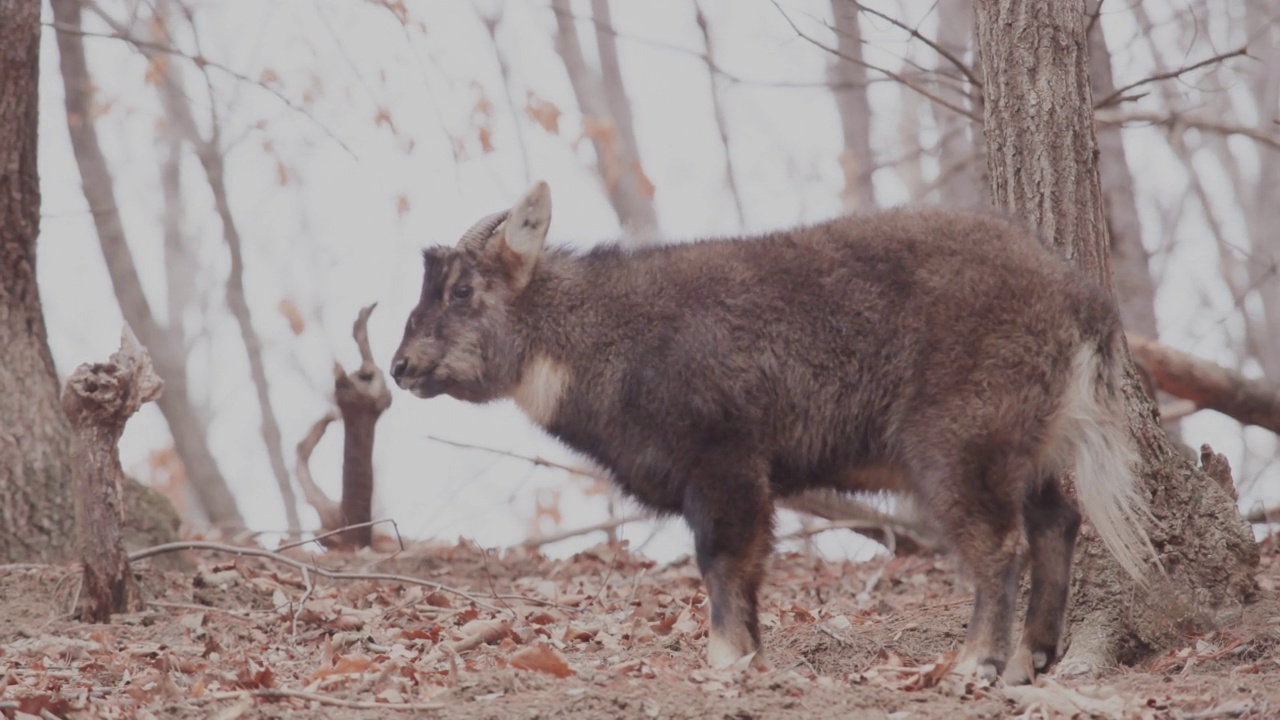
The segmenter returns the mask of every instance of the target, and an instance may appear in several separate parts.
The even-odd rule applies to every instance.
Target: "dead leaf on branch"
[[[537,95],[529,90],[525,110],[526,115],[550,134],[559,134],[559,120],[562,113],[554,103],[540,99]]]
[[[296,302],[290,298],[286,298],[281,300],[278,306],[278,310],[284,317],[288,323],[291,331],[295,336],[301,335],[306,328],[306,324],[301,312]]]

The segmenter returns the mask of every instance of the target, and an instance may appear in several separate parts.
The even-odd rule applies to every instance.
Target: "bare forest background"
[[[190,530],[295,535],[321,526],[312,480],[329,499],[341,495],[342,428],[320,437],[300,478],[295,446],[333,411],[334,363],[350,369],[361,362],[351,325],[366,305],[368,360],[385,368],[420,286],[418,247],[455,240],[476,218],[509,205],[535,179],[549,180],[558,203],[551,240],[585,247],[605,239],[642,243],[757,232],[869,209],[913,203],[971,206],[989,203],[981,126],[983,86],[970,1],[716,0],[500,2],[89,0],[52,3],[41,52],[40,174],[43,193],[39,280],[58,375],[116,348],[126,321],[151,353],[166,392],[130,422],[120,444],[124,470],[170,497]],[[1146,359],[1169,430],[1194,449],[1207,442],[1231,461],[1242,509],[1259,521],[1279,498],[1280,378],[1280,1],[1090,0],[1090,69],[1115,286],[1137,358]],[[682,523],[619,522],[635,511],[508,404],[479,408],[445,398],[422,402],[396,390],[380,422],[374,453],[374,518],[393,518],[405,537],[471,538],[489,547],[598,525],[661,558],[688,550]],[[846,534],[795,532],[805,520],[787,515],[781,533],[835,555],[867,552]],[[548,549],[561,553],[600,540],[589,533]],[[1170,347],[1218,367],[1168,356]]]

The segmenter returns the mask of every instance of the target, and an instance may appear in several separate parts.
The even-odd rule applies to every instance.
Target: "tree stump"
[[[118,442],[127,421],[142,405],[158,398],[163,390],[163,382],[153,369],[149,355],[127,325],[122,334],[120,349],[105,363],[83,364],[68,378],[61,397],[62,406],[72,425],[72,473],[76,522],[83,573],[80,606],[81,619],[90,622],[108,622],[113,612],[133,612],[141,609],[142,601],[130,567],[123,540],[122,527],[124,516],[123,493],[124,475],[119,461]]]

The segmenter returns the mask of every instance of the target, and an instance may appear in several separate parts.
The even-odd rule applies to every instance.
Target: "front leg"
[[[761,650],[757,610],[757,598],[764,571],[764,563],[771,549],[773,509],[764,472],[753,473],[736,470],[721,456],[705,470],[692,476],[686,489],[683,513],[694,535],[697,561],[711,603],[711,623],[707,653],[708,663],[714,667],[729,666],[744,656]],[[755,662],[763,662],[763,655],[757,655]]]

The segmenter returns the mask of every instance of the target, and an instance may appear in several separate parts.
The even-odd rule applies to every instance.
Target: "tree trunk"
[[[0,563],[56,561],[70,555],[75,537],[69,478],[69,426],[59,406],[56,374],[49,348],[36,279],[36,247],[40,216],[40,191],[37,167],[38,67],[40,36],[40,0],[0,0],[0,141]]]
[[[587,66],[569,0],[553,0],[552,6],[557,22],[556,48],[564,63],[583,117],[583,134],[591,140],[597,159],[597,167],[609,200],[623,229],[625,241],[635,244],[645,244],[657,241],[658,224],[653,201],[653,188],[641,166],[630,103],[623,84],[608,0],[593,0],[591,4],[601,70],[599,76]]]
[[[81,365],[67,381],[60,402],[75,431],[72,441],[76,523],[83,569],[80,596],[81,621],[109,623],[112,613],[142,610],[142,599],[130,566],[124,543],[124,474],[119,462],[118,443],[126,422],[142,405],[159,397],[164,384],[154,372],[149,356],[126,325],[119,350],[106,363]]]
[[[872,115],[867,93],[867,72],[862,60],[862,40],[859,22],[859,5],[845,0],[832,0],[831,7],[837,39],[837,56],[833,58],[828,74],[832,85],[842,129],[843,147],[840,160],[845,179],[845,186],[841,197],[845,212],[870,211],[876,207],[872,176],[876,168],[870,137]]]
[[[1088,71],[1085,0],[979,0],[975,5],[979,47],[984,71],[985,128],[988,167],[996,206],[1033,224],[1044,240],[1109,288],[1111,273]],[[1259,558],[1252,534],[1228,494],[1180,455],[1156,422],[1154,409],[1130,367],[1125,389],[1132,432],[1143,457],[1142,484],[1157,523],[1148,530],[1166,574],[1153,581],[1153,591],[1144,597],[1087,527],[1082,534],[1074,575],[1069,644],[1059,672],[1096,672],[1114,663],[1129,661],[1173,641],[1178,634],[1230,620],[1255,590],[1254,571]]]
[[[167,390],[157,403],[166,420],[189,479],[211,522],[217,526],[240,527],[244,524],[233,497],[213,457],[203,423],[191,402],[187,382],[185,350],[181,341],[156,321],[138,278],[116,202],[113,181],[92,120],[91,105],[93,86],[81,37],[81,0],[51,0],[54,18],[61,31],[57,35],[70,138],[82,181],[85,197],[93,217],[105,261],[122,314],[150,352]]]
[[[935,103],[932,110],[941,137],[938,149],[939,172],[938,191],[944,204],[959,207],[986,207],[990,205],[987,189],[985,150],[981,129],[971,119]],[[973,40],[973,9],[971,0],[948,0],[937,5],[939,30],[937,40],[938,45],[956,58],[964,59],[971,54],[971,73],[981,76],[977,52],[969,53]],[[967,107],[971,107],[976,113],[981,113],[981,88],[972,83],[967,83],[968,97]],[[959,72],[948,59],[939,56],[936,72],[954,73]]]
[[[1126,329],[1153,339],[1158,337],[1154,307],[1155,286],[1150,273],[1148,253],[1142,243],[1141,226],[1134,194],[1134,180],[1124,153],[1122,129],[1116,125],[1098,130],[1097,134],[1100,153],[1098,163],[1113,270],[1112,280],[1122,320]],[[1089,75],[1092,97],[1105,99],[1116,91],[1109,53],[1099,19],[1093,23],[1088,34]],[[1089,0],[1091,8],[1095,9],[1102,0]]]

